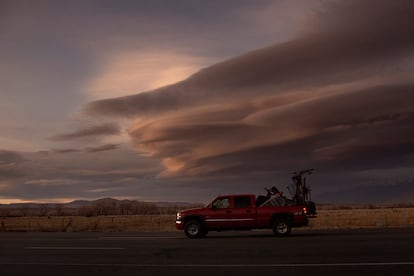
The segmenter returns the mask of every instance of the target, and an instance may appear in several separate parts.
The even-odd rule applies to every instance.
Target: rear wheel
[[[184,231],[185,235],[189,238],[199,238],[205,235],[206,231],[203,228],[200,222],[196,220],[191,220],[187,222],[186,222],[184,226]]]
[[[289,235],[291,231],[291,227],[289,222],[288,221],[283,219],[278,219],[280,220],[276,220],[273,224],[273,231],[276,236],[284,237]]]

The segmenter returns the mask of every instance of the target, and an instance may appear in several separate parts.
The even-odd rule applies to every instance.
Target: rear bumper
[[[301,218],[303,219],[298,220],[294,223],[294,227],[310,226],[309,225],[309,219],[316,218],[316,215],[311,215],[313,216],[308,216]]]
[[[297,216],[293,218],[292,223],[292,227],[299,227],[308,226],[309,222],[308,218],[305,216]]]

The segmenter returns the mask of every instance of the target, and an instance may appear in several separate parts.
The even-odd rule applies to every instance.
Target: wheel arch
[[[203,216],[201,215],[190,215],[183,218],[183,224],[184,224],[191,220],[195,220],[200,222],[202,226],[205,226],[205,220]]]
[[[270,220],[270,225],[273,225],[274,222],[278,220],[285,220],[290,223],[293,221],[293,214],[289,213],[273,213]]]

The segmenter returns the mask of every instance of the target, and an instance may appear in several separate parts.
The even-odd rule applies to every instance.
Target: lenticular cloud
[[[414,67],[412,52],[414,48],[414,4],[410,1],[347,1],[331,3],[316,18],[310,30],[292,41],[257,50],[211,66],[176,84],[126,97],[102,100],[90,103],[86,108],[91,114],[134,119],[128,131],[134,147],[139,151],[160,158],[165,168],[164,175],[204,175],[265,172],[279,168],[288,168],[311,164],[335,169],[347,166],[356,169],[369,169],[406,166],[414,152],[414,138],[411,128],[414,122],[414,83],[411,78]]]

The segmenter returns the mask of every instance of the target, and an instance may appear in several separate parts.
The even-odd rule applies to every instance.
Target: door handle
[[[231,213],[231,211],[229,210],[227,210],[226,213]]]
[[[253,211],[249,210],[246,210],[246,213],[251,213]]]

